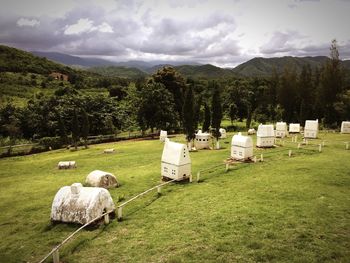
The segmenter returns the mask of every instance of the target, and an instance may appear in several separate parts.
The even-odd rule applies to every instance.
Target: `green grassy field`
[[[350,150],[345,150],[344,141],[350,141],[350,135],[321,133],[320,137],[327,142],[320,154],[316,146],[309,145],[306,149],[297,149],[295,144],[288,142],[284,146],[266,150],[254,149],[256,155],[264,154],[264,161],[253,164],[238,164],[225,173],[224,166],[202,174],[200,183],[179,183],[164,187],[160,197],[154,192],[126,206],[123,211],[123,221],[112,220],[110,224],[84,230],[60,250],[61,262],[350,262]],[[115,202],[126,200],[160,182],[160,161],[163,145],[158,140],[128,141],[90,146],[90,149],[77,151],[59,150],[29,156],[0,159],[0,262],[37,262],[72,232],[76,229],[76,225],[59,224],[51,225],[50,214],[53,197],[61,186],[84,181],[90,170],[99,169],[114,173],[122,184],[120,188],[109,190]],[[221,142],[222,150],[204,150],[191,153],[193,179],[198,171],[221,163],[230,155],[230,136]],[[76,160],[79,167],[75,170],[57,170],[56,166],[59,160]],[[116,147],[117,154],[105,155],[102,149]],[[293,149],[293,158],[288,158],[288,149]],[[172,140],[184,141],[180,135]],[[321,140],[314,140],[311,144],[318,144]]]

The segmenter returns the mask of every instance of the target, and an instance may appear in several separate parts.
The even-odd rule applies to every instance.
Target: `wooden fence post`
[[[255,155],[253,159],[254,163],[258,162],[257,161],[257,157]]]
[[[124,208],[120,206],[119,208],[118,206],[117,219],[120,220],[122,219],[122,208]]]
[[[104,222],[106,225],[109,224],[109,214],[108,213],[104,215]]]
[[[322,145],[324,148],[325,144],[325,140],[322,141]]]
[[[261,154],[260,159],[261,162],[265,161],[263,159],[263,154]]]
[[[192,172],[189,177],[189,181],[191,184],[193,179],[192,176]]]
[[[292,154],[292,150],[291,151],[290,149],[288,154],[290,158]]]
[[[318,147],[319,152],[322,152],[322,144],[319,144],[319,149]]]
[[[350,149],[349,148],[349,142],[344,143],[346,144],[346,150]]]
[[[302,148],[301,147],[301,144],[299,142],[298,144],[298,149]]]
[[[58,250],[54,251],[52,255],[53,255],[53,263],[60,263],[59,258],[59,250],[57,249]]]
[[[160,196],[161,192],[161,187],[159,187],[161,186],[157,187],[157,192]]]
[[[199,182],[200,178],[200,172],[201,171],[197,172],[197,184]]]
[[[225,170],[226,173],[229,169],[229,165],[230,164],[226,163]]]

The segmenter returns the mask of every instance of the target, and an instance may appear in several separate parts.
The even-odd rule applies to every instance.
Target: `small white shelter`
[[[261,124],[258,126],[257,137],[257,147],[270,147],[274,146],[275,141],[274,126],[272,125],[265,125]]]
[[[319,125],[318,124],[318,120],[307,120],[305,121],[304,136],[306,138],[317,138],[318,133],[318,129]]]
[[[177,180],[178,181],[186,179],[190,177],[191,173],[191,161],[188,149],[186,145],[179,143],[168,141],[166,141],[164,145],[161,161],[161,175],[164,177]]]
[[[84,187],[79,183],[75,183],[70,186],[65,186],[59,189],[54,198],[51,211],[51,221],[59,221],[69,223],[74,223],[85,224],[106,212],[113,211],[115,210],[115,205],[107,189],[95,187]]]
[[[105,149],[104,152],[104,153],[109,154],[116,152],[115,151],[115,149],[113,148],[109,149]]]
[[[289,133],[300,133],[300,124],[298,123],[290,123],[289,126]]]
[[[238,135],[234,135],[232,138],[231,149],[231,157],[237,160],[245,160],[249,159],[253,157],[253,142],[252,138],[248,136],[243,136],[239,131]]]
[[[210,137],[211,137],[209,133],[202,133],[202,132],[200,129],[195,136],[195,147],[197,150],[204,149],[210,149]]]
[[[163,142],[164,142],[167,137],[167,131],[161,130],[160,133],[159,140]]]
[[[287,136],[288,135],[287,124],[284,122],[277,122],[276,125],[276,129],[275,136],[279,138],[283,138]]]
[[[86,179],[86,183],[91,186],[94,187],[102,187],[107,189],[109,188],[118,187],[119,185],[116,178],[113,174],[99,170],[95,170],[88,174],[88,175]]]
[[[256,134],[256,130],[254,128],[250,128],[252,129],[249,129],[247,133],[248,135],[252,135]]]
[[[74,161],[60,161],[58,164],[58,169],[72,169],[77,167],[76,162]]]
[[[350,133],[350,121],[343,121],[341,125],[341,133],[345,134],[346,133]]]
[[[221,139],[223,139],[227,138],[226,130],[224,128],[220,128],[219,131],[221,135],[220,136]]]

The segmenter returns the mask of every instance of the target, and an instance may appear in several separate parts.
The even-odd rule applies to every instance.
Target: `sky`
[[[209,63],[223,67],[232,67],[255,57],[308,56],[329,56],[331,40],[336,38],[341,59],[350,59],[350,0],[143,0],[102,0],[98,1],[86,0],[1,0],[0,19],[0,43],[6,45],[30,51],[45,51],[58,52],[85,57],[97,57],[115,61],[139,60],[150,61],[158,60]]]

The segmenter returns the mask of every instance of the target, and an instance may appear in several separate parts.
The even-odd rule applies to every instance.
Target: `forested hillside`
[[[199,128],[217,135],[221,120],[225,118],[233,122],[237,120],[245,122],[248,129],[254,123],[274,122],[280,120],[303,123],[307,119],[319,119],[322,126],[337,128],[342,120],[350,119],[350,82],[346,71],[336,52],[329,58],[309,58],[310,63],[303,64],[298,60],[291,58],[302,70],[298,70],[295,66],[284,66],[282,72],[272,69],[269,76],[256,75],[252,77],[236,76],[230,69],[223,69],[210,65],[194,66],[164,67],[147,76],[142,74],[127,78],[114,77],[114,68],[105,68],[101,74],[80,70],[75,70],[31,55],[26,52],[4,47],[1,56],[3,65],[6,59],[10,66],[4,66],[0,74],[1,82],[0,135],[8,143],[14,143],[17,139],[36,140],[40,138],[54,138],[56,145],[75,144],[85,140],[88,135],[114,134],[122,131],[145,130],[165,130],[186,133],[187,138],[193,138],[193,131]],[[52,70],[67,74],[68,79],[49,76]],[[128,75],[132,69],[124,68]],[[336,44],[332,43],[332,48],[336,51]]]

